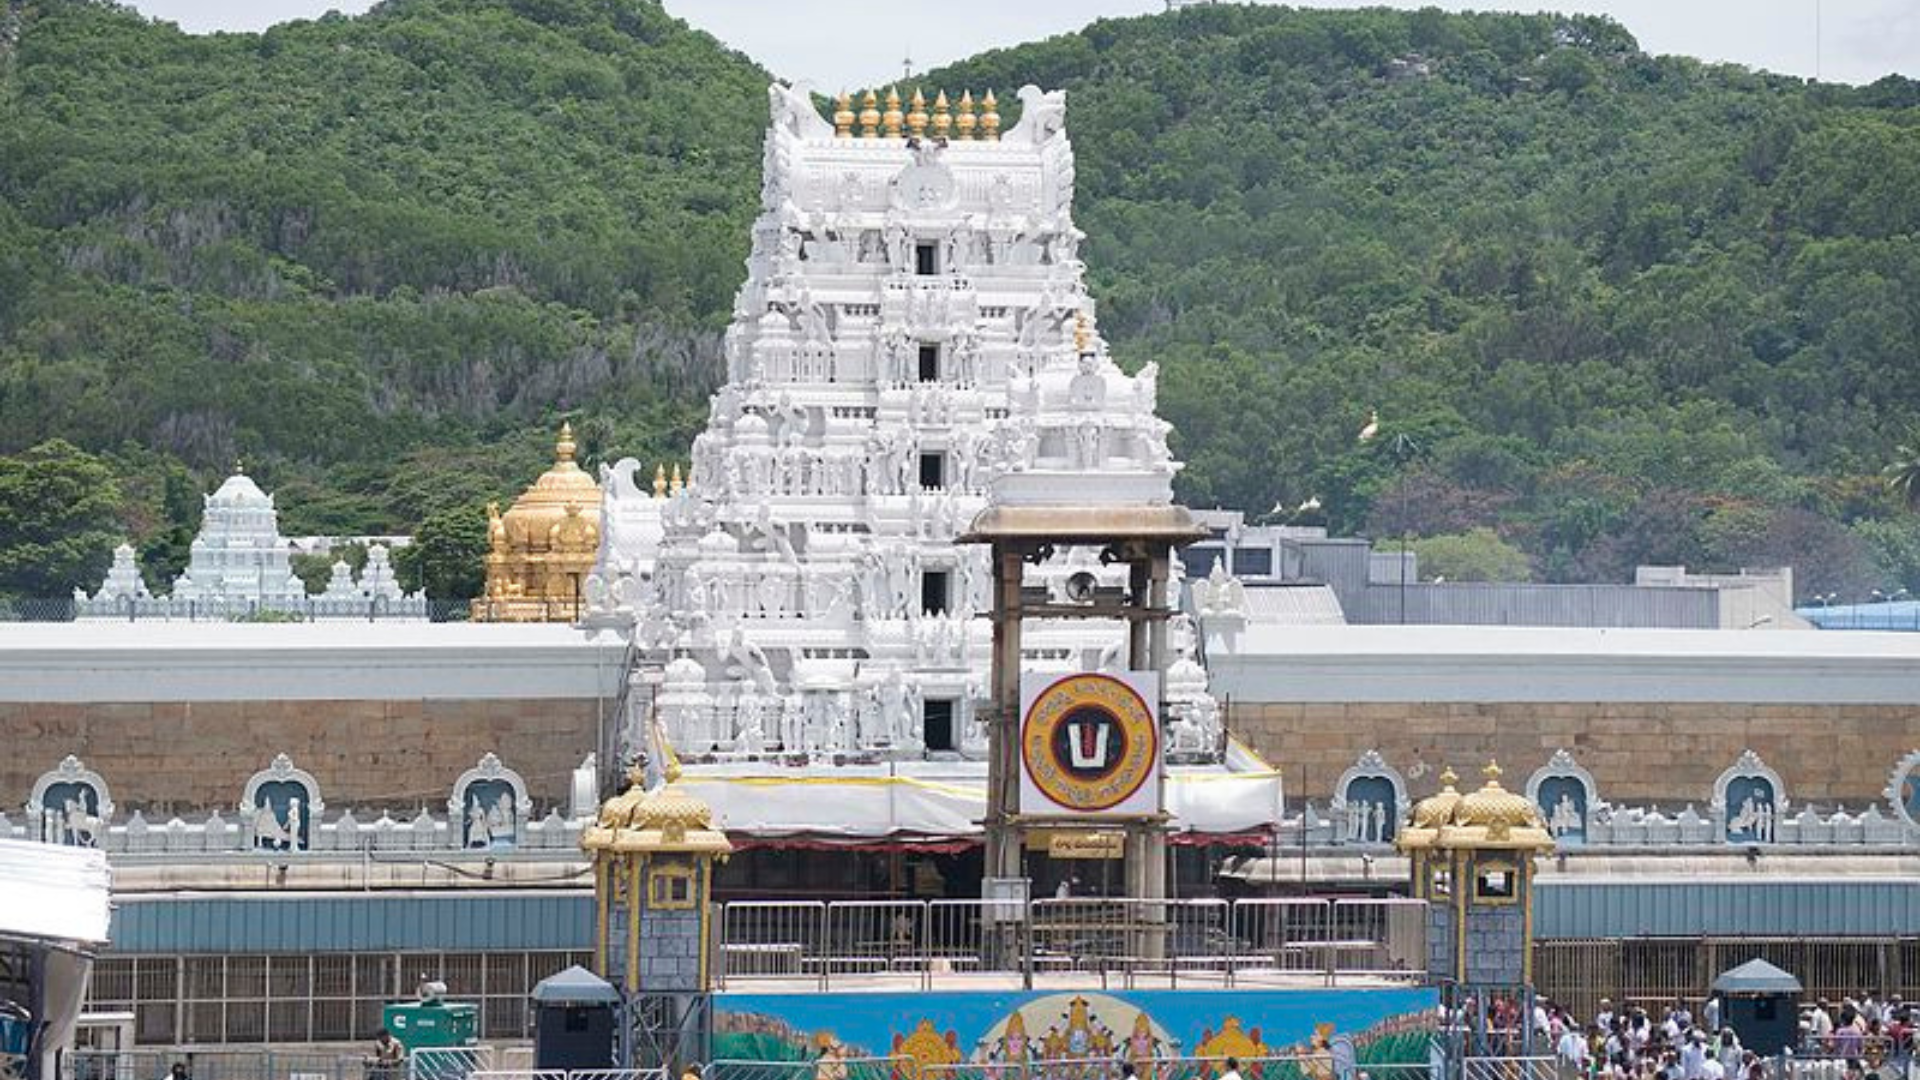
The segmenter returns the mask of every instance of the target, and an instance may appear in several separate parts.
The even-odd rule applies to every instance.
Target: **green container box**
[[[407,1050],[472,1046],[477,1044],[478,1006],[470,1003],[449,1003],[436,1000],[422,1003],[386,1004],[383,1009],[382,1023]]]

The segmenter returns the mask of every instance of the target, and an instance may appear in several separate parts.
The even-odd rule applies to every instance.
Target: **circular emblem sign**
[[[1024,719],[1021,738],[1022,763],[1034,788],[1059,806],[1072,811],[1097,812],[1117,807],[1141,788],[1158,766],[1159,734],[1149,706],[1136,690],[1119,680],[1103,674],[1081,674],[1058,679],[1033,699]]]

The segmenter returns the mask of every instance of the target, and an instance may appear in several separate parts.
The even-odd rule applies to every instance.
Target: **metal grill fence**
[[[1424,976],[1427,924],[1425,903],[1407,899],[1165,900],[1050,898],[1018,903],[971,901],[734,902],[722,906],[715,969],[726,987],[769,981],[826,988],[854,977],[867,987],[929,988],[976,976],[1019,974],[1024,981],[1078,979],[1131,986],[1141,981],[1225,986],[1293,983],[1308,979],[1331,985],[1346,977],[1412,981]]]
[[[1566,940],[1537,941],[1534,953],[1534,981],[1540,993],[1584,1016],[1592,1016],[1603,996],[1620,1006],[1641,1005],[1658,1016],[1657,1008],[1681,999],[1696,1007],[1707,998],[1712,981],[1719,973],[1756,957],[1794,973],[1803,984],[1803,998],[1840,1000],[1868,993],[1883,999],[1894,993],[1912,1001],[1920,992],[1920,938],[1884,939],[1844,938],[1753,938]]]
[[[191,1080],[383,1080],[378,1069],[362,1055],[257,1049],[171,1050],[75,1050],[61,1058],[61,1080],[163,1080],[176,1064],[184,1065]]]
[[[493,1071],[494,1049],[490,1046],[471,1046],[467,1047],[422,1048],[412,1051],[405,1060],[406,1080],[468,1080],[476,1075],[484,1076]]]
[[[184,601],[178,604],[161,601],[120,604],[111,616],[91,615],[88,621],[157,622],[241,622],[326,621],[330,622],[385,621],[399,616],[384,603],[371,601],[349,605],[322,601],[317,595],[294,601],[209,603],[205,605]],[[0,622],[74,622],[80,618],[81,605],[70,597],[0,598]],[[427,599],[423,619],[430,622],[461,622],[471,620],[471,601]],[[573,621],[580,613],[580,605],[573,602],[552,602],[549,612],[556,621]],[[411,612],[407,617],[419,620],[420,615]]]

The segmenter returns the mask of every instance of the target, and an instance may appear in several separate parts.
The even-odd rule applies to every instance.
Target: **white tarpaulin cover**
[[[109,875],[105,854],[97,850],[25,841],[0,840],[0,893],[4,893],[4,902],[0,902],[0,935],[89,946],[107,943],[110,917]]]
[[[736,835],[765,838],[811,836],[849,841],[909,838],[978,838],[985,809],[986,765],[981,762],[936,762],[812,769],[741,765],[687,766],[680,784],[712,807],[716,825]],[[1165,778],[1166,805],[1175,832],[1231,836],[1270,829],[1279,818],[1281,790],[1280,774],[1244,751],[1230,748],[1227,766],[1170,767]]]

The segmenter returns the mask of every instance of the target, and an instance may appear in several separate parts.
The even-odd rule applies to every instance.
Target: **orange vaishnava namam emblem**
[[[1139,790],[1157,768],[1159,733],[1149,705],[1130,685],[1108,675],[1089,673],[1064,677],[1047,686],[1034,700],[1023,721],[1021,740],[1022,761],[1034,787],[1058,806],[1069,811],[1098,812],[1118,806]]]

